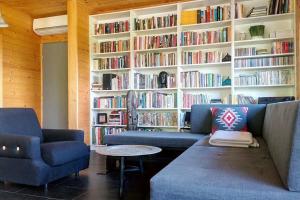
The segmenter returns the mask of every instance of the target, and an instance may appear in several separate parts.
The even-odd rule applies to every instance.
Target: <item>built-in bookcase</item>
[[[178,130],[182,125],[181,120],[183,113],[190,110],[190,106],[195,103],[210,103],[210,99],[220,99],[225,103],[238,103],[237,96],[251,96],[255,99],[267,96],[296,96],[296,77],[295,6],[292,0],[284,13],[272,15],[245,17],[252,7],[269,6],[269,0],[201,0],[126,11],[113,13],[108,13],[90,16],[91,88],[91,120],[92,145],[101,143],[101,134],[114,134],[123,131],[126,126],[126,93],[130,90],[136,90],[140,104],[138,108],[139,122],[138,126],[142,129],[156,128],[166,130]],[[265,32],[263,38],[251,38],[249,28],[256,25],[265,25]],[[104,74],[112,74],[112,90],[103,90],[102,78]],[[168,73],[168,88],[159,88],[158,75],[163,71]],[[120,121],[117,117],[107,123],[99,124],[97,118],[99,113],[106,113],[108,122],[109,117],[116,115],[121,116]],[[225,55],[231,55],[231,60],[224,60]]]

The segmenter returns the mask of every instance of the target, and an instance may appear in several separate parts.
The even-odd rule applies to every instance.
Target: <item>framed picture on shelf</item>
[[[107,122],[107,113],[97,113],[97,119],[96,123],[99,124],[106,124]]]

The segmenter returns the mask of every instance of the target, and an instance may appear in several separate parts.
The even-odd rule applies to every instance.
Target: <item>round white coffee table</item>
[[[152,146],[140,145],[116,145],[112,146],[108,146],[98,147],[96,149],[96,153],[107,156],[119,157],[120,159],[120,187],[119,194],[121,198],[123,194],[124,180],[124,173],[130,171],[134,171],[131,169],[125,169],[125,158],[128,157],[138,157],[139,159],[139,163],[140,165],[138,170],[142,173],[143,173],[143,166],[142,157],[144,156],[156,154],[160,152],[161,152],[161,148],[156,147]]]

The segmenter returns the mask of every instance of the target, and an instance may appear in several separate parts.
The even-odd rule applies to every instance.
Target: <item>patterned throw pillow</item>
[[[212,134],[214,133],[218,130],[233,131],[248,131],[247,124],[247,117],[248,107],[231,107],[225,108],[215,107],[211,107],[212,117]]]

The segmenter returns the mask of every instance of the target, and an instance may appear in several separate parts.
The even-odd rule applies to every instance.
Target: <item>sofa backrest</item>
[[[12,134],[23,135],[40,137],[41,143],[43,140],[42,132],[41,130],[39,122],[37,118],[36,114],[33,109],[29,108],[0,108],[0,134],[4,133],[7,134]]]
[[[239,105],[217,104],[201,104],[197,105],[193,105],[192,107],[191,114],[191,132],[196,133],[208,134],[211,133],[212,125],[212,117],[210,108],[213,107],[238,107],[245,106],[249,108],[247,116],[248,129],[253,135],[260,136],[262,135],[262,131],[265,113],[266,105],[260,104]]]
[[[290,191],[296,191],[300,192],[300,110],[299,108],[300,104],[299,100],[294,102],[288,102],[272,104],[269,104],[266,109],[265,121],[263,129],[263,136],[268,146],[271,156],[276,167],[280,175],[282,181],[285,185]]]

